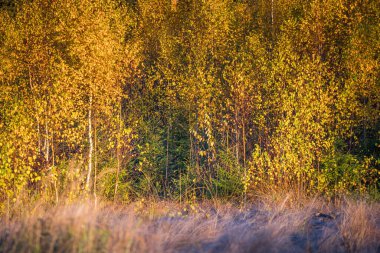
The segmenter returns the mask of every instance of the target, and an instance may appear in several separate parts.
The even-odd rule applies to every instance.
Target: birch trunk
[[[121,134],[122,126],[121,107],[121,99],[120,101],[119,107],[118,124],[117,143],[116,151],[117,161],[117,169],[115,186],[114,195],[114,200],[116,199],[117,191],[118,190],[119,178],[121,164],[121,160],[120,156],[121,156],[120,152],[121,144]]]
[[[90,179],[92,171],[92,161],[93,149],[92,130],[92,95],[91,93],[89,100],[88,122],[88,138],[89,144],[88,163],[88,172],[86,182],[86,190],[90,190]]]

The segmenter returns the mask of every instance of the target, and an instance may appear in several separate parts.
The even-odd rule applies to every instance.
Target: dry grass
[[[380,252],[380,203],[368,203],[364,201],[345,200],[338,204],[330,204],[320,199],[304,200],[300,203],[293,202],[293,197],[289,195],[281,200],[262,200],[243,209],[228,203],[201,203],[196,206],[180,205],[176,203],[151,201],[137,202],[126,206],[103,202],[96,205],[89,201],[53,206],[38,204],[20,212],[8,220],[4,217],[1,221],[0,232],[0,252]]]

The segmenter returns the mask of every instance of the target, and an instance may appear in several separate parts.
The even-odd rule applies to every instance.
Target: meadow
[[[375,252],[380,250],[380,208],[379,203],[344,198],[331,203],[319,198],[300,200],[289,194],[285,196],[258,200],[243,207],[229,203],[217,201],[206,201],[191,205],[181,205],[175,202],[151,200],[143,200],[126,205],[104,202],[94,203],[93,199],[69,203],[64,203],[52,207],[42,203],[36,203],[32,206],[19,206],[19,212],[8,220],[2,219],[3,225],[0,229],[0,252],[216,252]]]

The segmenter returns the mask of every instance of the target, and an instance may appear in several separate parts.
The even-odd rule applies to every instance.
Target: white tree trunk
[[[45,158],[46,164],[49,164],[49,132],[48,128],[47,117],[44,118],[46,118],[45,125],[45,144],[44,142],[45,150]]]
[[[91,93],[89,100],[90,100],[89,102],[88,121],[88,136],[89,144],[88,163],[88,172],[86,182],[86,190],[90,190],[90,181],[92,169],[92,161],[93,149],[92,130],[92,95]]]
[[[273,30],[274,20],[274,0],[271,0],[271,22],[272,28]]]
[[[122,114],[121,116],[122,111],[121,104],[121,99],[119,102],[119,107],[118,124],[117,143],[116,149],[117,165],[116,179],[114,193],[114,200],[116,199],[117,195],[118,186],[119,182],[119,177],[121,165],[121,153],[120,155],[121,149],[121,140],[122,122]]]

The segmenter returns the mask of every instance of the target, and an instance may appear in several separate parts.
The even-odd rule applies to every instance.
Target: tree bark
[[[167,129],[167,133],[166,148],[166,160],[165,177],[165,196],[167,193],[168,179],[169,162],[169,147],[170,131],[170,125],[172,124],[168,123]]]
[[[271,20],[272,30],[273,32],[274,20],[274,0],[271,0]]]
[[[94,176],[93,191],[95,204],[95,208],[97,205],[97,187],[96,189],[97,181],[97,123],[95,118],[94,123]]]
[[[116,151],[117,161],[117,167],[116,178],[114,194],[114,201],[116,198],[118,187],[119,181],[119,177],[121,165],[121,157],[120,159],[121,153],[120,146],[121,148],[121,134],[122,126],[121,107],[121,101],[120,99],[119,106],[118,124],[117,143]]]
[[[90,189],[90,180],[92,169],[92,158],[93,152],[92,127],[92,94],[90,94],[89,102],[88,121],[88,138],[89,144],[88,163],[88,172],[86,182],[86,190],[89,191]]]

